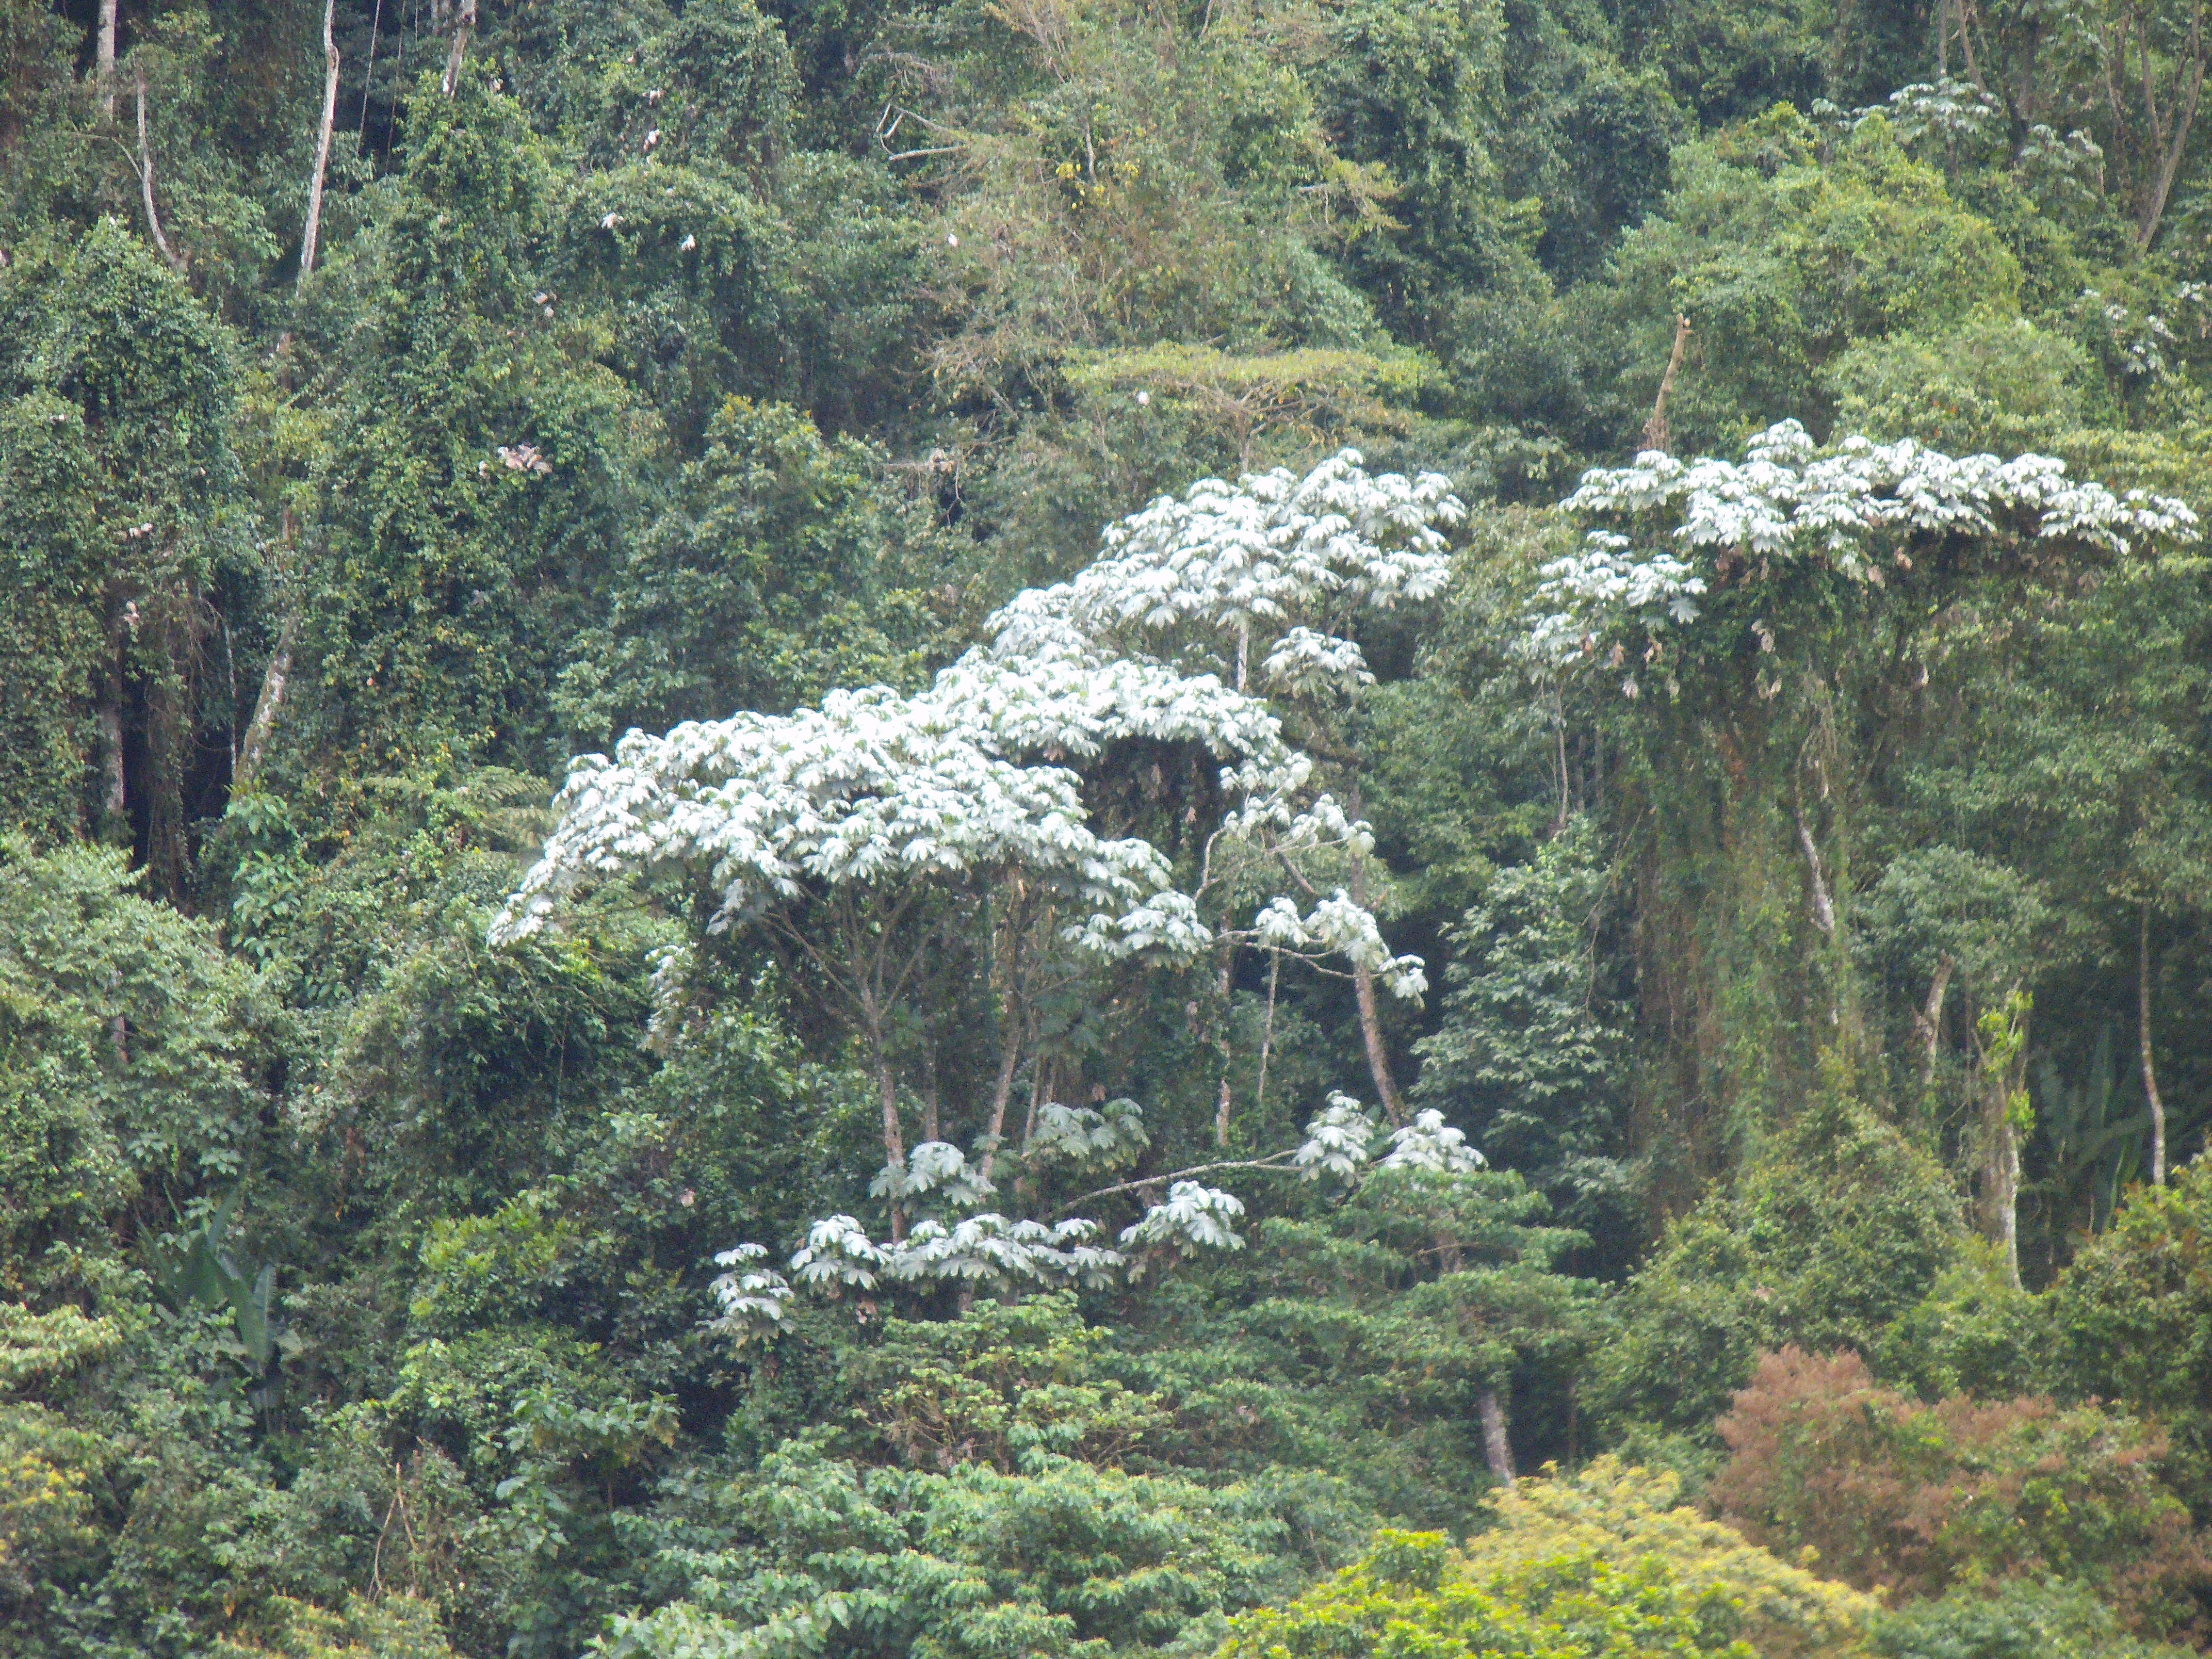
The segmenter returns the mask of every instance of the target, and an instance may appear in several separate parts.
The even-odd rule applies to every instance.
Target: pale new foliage
[[[1390,1150],[1376,1166],[1378,1171],[1414,1170],[1451,1176],[1472,1174],[1486,1167],[1486,1160],[1479,1150],[1468,1145],[1462,1130],[1445,1124],[1440,1111],[1431,1109],[1419,1111],[1413,1121],[1395,1131],[1390,1137]]]
[[[1359,1101],[1340,1091],[1331,1092],[1326,1109],[1306,1126],[1306,1139],[1292,1157],[1291,1163],[1300,1172],[1300,1180],[1311,1181],[1326,1173],[1348,1184],[1357,1180],[1370,1157],[1370,1147],[1377,1127]]]
[[[732,1338],[737,1346],[772,1335],[782,1328],[786,1306],[794,1294],[781,1274],[762,1265],[768,1253],[765,1246],[749,1243],[716,1255],[716,1264],[733,1270],[714,1279],[710,1287],[722,1309],[720,1316],[709,1323],[710,1329]]]
[[[1171,1183],[1165,1201],[1152,1206],[1140,1221],[1122,1231],[1120,1241],[1124,1246],[1139,1248],[1172,1248],[1188,1258],[1201,1249],[1242,1249],[1244,1241],[1232,1224],[1244,1214],[1243,1203],[1230,1193],[1187,1179]]]
[[[1419,956],[1393,956],[1382,939],[1374,915],[1340,889],[1302,915],[1291,899],[1278,896],[1258,913],[1249,937],[1255,945],[1313,960],[1338,956],[1372,973],[1401,998],[1417,1001],[1428,989],[1423,961]]]
[[[1094,1243],[1099,1231],[1096,1222],[1076,1218],[1051,1224],[985,1212],[947,1224],[932,1218],[917,1224],[905,1240],[878,1244],[850,1217],[836,1216],[813,1224],[806,1245],[793,1256],[791,1268],[801,1283],[811,1286],[839,1285],[872,1291],[884,1282],[915,1283],[950,1279],[990,1282],[1003,1288],[1018,1281],[1103,1285],[1125,1261],[1120,1253]]]
[[[660,737],[632,731],[615,755],[578,757],[556,803],[561,821],[494,927],[495,940],[533,933],[571,890],[589,878],[669,866],[706,869],[723,895],[715,925],[722,927],[813,889],[897,884],[1018,865],[1090,908],[1100,925],[1073,937],[1112,952],[1197,948],[1206,937],[1186,906],[1174,902],[1166,862],[1143,840],[1102,838],[1090,829],[1076,775],[1034,757],[1090,757],[1121,738],[1200,744],[1269,782],[1288,763],[1275,720],[1262,706],[1206,677],[1186,678],[1152,663],[992,662],[971,653],[915,698],[880,688],[830,693],[819,708],[683,724]]]
[[[958,1147],[944,1141],[927,1141],[912,1148],[902,1164],[886,1165],[871,1182],[871,1196],[888,1197],[904,1205],[917,1198],[931,1197],[954,1208],[970,1208],[997,1192],[994,1184],[968,1161]]]
[[[791,1259],[792,1272],[801,1284],[811,1286],[835,1285],[871,1290],[890,1267],[888,1254],[871,1241],[866,1231],[854,1218],[841,1214],[815,1221],[810,1231],[806,1243]]]
[[[1910,546],[1945,536],[2082,545],[2118,556],[2147,541],[2193,538],[2199,521],[2183,502],[2069,477],[2063,461],[2031,453],[2007,461],[1989,454],[1950,457],[1909,439],[1881,445],[1856,435],[1823,451],[1796,421],[1782,422],[1752,441],[1741,462],[1705,458],[1686,463],[1659,452],[1644,452],[1627,468],[1591,470],[1565,505],[1577,511],[1636,523],[1645,544],[1609,532],[1593,532],[1583,552],[1546,566],[1538,597],[1554,609],[1535,619],[1528,642],[1536,659],[1555,668],[1595,649],[1599,635],[1631,617],[1651,632],[1693,622],[1720,557],[1756,567],[1760,575],[1794,567],[1828,570],[1854,583],[1883,586],[1891,570],[1911,568]],[[1663,532],[1664,547],[1648,545],[1656,530]]]
[[[1133,1157],[1150,1145],[1138,1103],[1124,1097],[1106,1102],[1101,1109],[1047,1102],[1038,1107],[1035,1130],[1023,1146],[1023,1158],[1032,1166],[1062,1159],[1083,1168],[1101,1167]]]
[[[964,1218],[950,1226],[933,1219],[919,1223],[903,1243],[889,1248],[891,1276],[907,1281],[956,1279],[988,1282],[1002,1289],[1018,1281],[1078,1283],[1097,1287],[1112,1282],[1113,1273],[1124,1265],[1124,1257],[1115,1250],[1093,1243],[1098,1224],[1087,1219],[1070,1219],[1050,1224],[1028,1218],[1011,1220],[994,1212]]]
[[[1456,524],[1465,512],[1442,475],[1369,475],[1357,450],[1346,449],[1300,477],[1283,468],[1227,482],[1202,479],[1179,500],[1166,496],[1106,529],[1103,556],[1066,583],[1018,595],[992,619],[995,652],[1012,658],[1064,656],[1088,662],[1142,650],[1166,653],[1212,653],[1214,665],[1227,670],[1238,648],[1278,630],[1303,636],[1292,657],[1345,647],[1305,627],[1350,610],[1432,599],[1449,580],[1449,556],[1437,524]],[[1353,646],[1333,672],[1355,679],[1366,671]]]

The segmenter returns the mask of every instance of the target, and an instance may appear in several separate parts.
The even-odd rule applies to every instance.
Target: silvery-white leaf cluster
[[[1382,939],[1374,915],[1340,889],[1303,914],[1290,898],[1278,896],[1258,912],[1250,932],[1252,941],[1261,948],[1314,959],[1340,957],[1371,972],[1402,1000],[1418,1000],[1428,989],[1423,960],[1416,955],[1394,956]]]
[[[1547,610],[1533,619],[1527,645],[1535,659],[1556,669],[1590,653],[1611,628],[1634,620],[1650,632],[1693,623],[1723,557],[1766,571],[1796,566],[1830,570],[1851,581],[1881,586],[1893,568],[1910,568],[1909,545],[1948,535],[2083,544],[2120,556],[2146,540],[2193,537],[2198,520],[2182,501],[2069,477],[2063,461],[2046,456],[1946,455],[1909,439],[1882,445],[1856,435],[1822,450],[1796,421],[1782,422],[1752,441],[1741,462],[1703,458],[1688,463],[1654,450],[1623,469],[1592,469],[1565,505],[1586,514],[1630,522],[1632,535],[1599,529],[1579,554],[1546,566],[1537,596]]]
[[[561,817],[551,838],[493,928],[495,940],[514,939],[536,930],[577,884],[592,877],[671,866],[706,869],[723,893],[719,927],[819,887],[890,883],[1014,866],[1058,886],[1100,921],[1093,943],[1109,951],[1197,948],[1206,937],[1186,907],[1176,903],[1166,861],[1144,840],[1103,838],[1090,828],[1076,774],[1039,757],[1088,758],[1118,739],[1198,743],[1243,768],[1237,775],[1267,789],[1301,775],[1265,706],[1206,677],[1187,677],[1155,663],[998,662],[971,653],[914,698],[882,687],[830,692],[817,708],[681,724],[663,737],[632,731],[614,755],[579,757],[555,805]]]
[[[1097,1109],[1047,1102],[1038,1107],[1035,1127],[1021,1148],[1024,1160],[1033,1167],[1049,1162],[1066,1162],[1080,1168],[1098,1167],[1135,1156],[1151,1144],[1143,1123],[1141,1109],[1136,1102],[1120,1097]]]
[[[1123,1246],[1139,1249],[1170,1248],[1187,1258],[1203,1249],[1241,1250],[1245,1242],[1233,1224],[1245,1214],[1243,1203],[1232,1194],[1188,1179],[1171,1182],[1165,1201],[1151,1206],[1143,1218],[1123,1231],[1120,1240]]]
[[[927,1198],[954,1208],[970,1208],[995,1194],[997,1187],[978,1169],[969,1164],[959,1148],[945,1141],[927,1141],[911,1148],[902,1164],[887,1165],[871,1181],[870,1194],[910,1206],[914,1200]]]
[[[1449,557],[1438,525],[1457,524],[1465,510],[1442,475],[1368,474],[1358,451],[1346,448],[1301,477],[1282,468],[1237,480],[1202,479],[1180,498],[1163,497],[1104,532],[1104,555],[1066,583],[1021,593],[990,621],[994,653],[1013,658],[1064,656],[1089,662],[1125,654],[1173,655],[1189,664],[1202,657],[1224,672],[1243,649],[1283,634],[1304,635],[1273,672],[1314,684],[1322,677],[1357,683],[1367,670],[1355,647],[1316,630],[1361,607],[1381,609],[1435,597],[1449,580]]]
[[[791,1270],[801,1284],[814,1287],[848,1286],[866,1291],[884,1284],[952,1280],[979,1281],[1001,1290],[1020,1283],[1104,1285],[1126,1261],[1121,1253],[1094,1243],[1100,1230],[1095,1222],[1078,1218],[1051,1224],[985,1212],[947,1224],[933,1218],[919,1222],[904,1239],[877,1243],[854,1218],[839,1215],[815,1222],[805,1246],[792,1257]]]
[[[782,1328],[786,1308],[793,1293],[782,1275],[762,1265],[769,1252],[759,1243],[746,1243],[716,1255],[715,1264],[732,1270],[714,1279],[710,1287],[722,1311],[708,1328],[732,1339],[738,1346],[770,1335]]]
[[[1463,1132],[1445,1123],[1440,1112],[1432,1109],[1418,1112],[1413,1122],[1396,1130],[1390,1138],[1391,1149],[1376,1166],[1378,1171],[1414,1170],[1454,1176],[1472,1174],[1487,1166],[1482,1152],[1467,1143]]]

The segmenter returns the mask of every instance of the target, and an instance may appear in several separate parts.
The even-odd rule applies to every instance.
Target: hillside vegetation
[[[2212,1645],[2212,134],[2200,0],[0,0],[0,1654],[9,1659],[2156,1659]]]

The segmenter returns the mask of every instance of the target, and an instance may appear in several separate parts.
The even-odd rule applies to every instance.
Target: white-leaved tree
[[[953,1280],[963,1285],[1091,1281],[1128,1265],[1088,1218],[1008,1217],[991,1209],[1012,1088],[1025,1057],[1036,1079],[1041,1008],[1127,967],[1216,957],[1225,1002],[1236,950],[1249,945],[1352,980],[1378,1088],[1394,1121],[1403,1122],[1375,1021],[1374,986],[1417,999],[1426,988],[1421,962],[1391,953],[1366,898],[1372,832],[1316,779],[1337,761],[1343,714],[1372,678],[1352,632],[1361,613],[1435,597],[1449,576],[1442,526],[1462,512],[1439,476],[1369,475],[1348,450],[1301,478],[1285,471],[1200,485],[1108,528],[1103,556],[1071,582],[1022,594],[991,620],[988,639],[911,696],[881,687],[838,691],[787,716],[747,713],[624,738],[614,753],[573,762],[552,836],[494,926],[495,941],[516,939],[549,924],[581,884],[617,876],[670,872],[705,885],[711,932],[756,930],[855,1038],[878,1096],[884,1164],[870,1190],[887,1207],[887,1241],[846,1215],[819,1221],[789,1266],[799,1285],[828,1288]],[[928,1024],[933,969],[954,937],[976,942],[997,1012],[998,1058],[970,1156],[941,1136],[930,1096],[922,1142],[909,1148],[902,1101],[905,1035]],[[1186,888],[1152,842],[1103,830],[1085,801],[1086,773],[1118,748],[1139,746],[1205,755],[1218,770],[1222,815]],[[1219,1169],[1294,1170],[1300,1147],[1121,1183],[1089,1195],[1166,1190],[1121,1241],[1141,1257],[1238,1246],[1239,1200],[1195,1179]],[[1141,1154],[1148,1141],[1134,1103],[1068,1108],[1036,1089],[1018,1146],[1024,1178],[1051,1164],[1100,1170]],[[788,1285],[734,1256],[718,1291],[732,1331],[772,1332]],[[681,1003],[685,957],[679,952],[655,976],[665,1007]],[[1352,1130],[1328,1129],[1322,1167],[1348,1171]]]
[[[1273,969],[1291,955],[1352,981],[1370,1076],[1387,1114],[1401,1122],[1405,1114],[1383,1039],[1375,987],[1417,1000],[1427,988],[1421,962],[1389,951],[1370,910],[1373,836],[1361,818],[1356,757],[1346,752],[1346,716],[1373,677],[1354,635],[1363,614],[1435,599],[1449,582],[1451,562],[1443,531],[1465,513],[1442,475],[1369,474],[1358,452],[1346,449],[1300,477],[1286,470],[1194,484],[1180,499],[1164,497],[1105,531],[1103,556],[1065,584],[1024,592],[992,618],[992,653],[1007,659],[1051,658],[1091,663],[1133,658],[1164,662],[1265,696],[1316,774],[1340,773],[1346,799],[1281,788],[1245,789],[1242,805],[1209,842],[1194,895],[1215,927],[1218,999],[1225,1005],[1241,946],[1268,951]],[[1226,1052],[1218,1082],[1218,1137],[1226,1145],[1231,1103]],[[1286,877],[1296,893],[1267,897],[1249,921],[1235,909]]]
[[[1908,439],[1886,445],[1853,435],[1824,449],[1794,419],[1778,423],[1750,441],[1742,462],[1705,458],[1686,462],[1652,450],[1626,468],[1590,470],[1565,506],[1602,522],[1588,535],[1583,551],[1546,566],[1527,645],[1531,656],[1556,671],[1593,660],[1627,672],[1621,689],[1632,698],[1641,691],[1626,634],[1642,634],[1644,663],[1665,663],[1668,637],[1695,623],[1719,593],[1788,602],[1787,584],[1832,579],[1853,586],[1881,590],[1948,544],[2034,559],[2087,550],[2122,556],[2136,546],[2196,535],[2197,518],[2182,501],[2069,477],[2063,461],[2038,454],[1948,456]],[[1770,655],[1787,614],[1771,604],[1735,621]]]
[[[1851,890],[1829,875],[1849,864],[1850,825],[1863,815],[1857,793],[1879,767],[1883,720],[1913,701],[1989,596],[2018,607],[2023,588],[2051,603],[2197,537],[2197,517],[2181,501],[2071,477],[2064,462],[2045,454],[1948,456],[1910,439],[1886,444],[1852,435],[1823,447],[1792,420],[1753,438],[1741,461],[1644,453],[1628,467],[1589,471],[1565,506],[1592,522],[1582,550],[1545,567],[1522,647],[1533,671],[1558,683],[1581,673],[1612,675],[1629,699],[1657,690],[1656,708],[1719,735],[1728,757],[1723,788],[1767,796],[1729,805],[1739,824],[1764,811],[1789,827],[1802,870],[1807,917],[1834,963],[1825,983],[1847,982]],[[1975,1146],[1979,1207],[1990,1237],[2011,1254],[2020,1160],[2014,1098],[2024,1009],[1989,972],[1976,1066],[1983,1082]],[[1941,951],[1917,1025],[1936,1031],[1958,959]],[[1832,990],[1825,1024],[1841,1034],[1850,1029],[1841,995]]]

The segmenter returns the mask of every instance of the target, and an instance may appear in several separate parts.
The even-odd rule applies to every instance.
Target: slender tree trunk
[[[95,83],[103,119],[113,121],[115,106],[115,76],[118,0],[100,0],[96,39]]]
[[[883,1136],[888,1165],[895,1169],[902,1169],[905,1162],[902,1133],[897,1102],[896,1074],[878,1042],[876,1046],[876,1072],[881,1102]],[[903,1242],[907,1231],[904,1205],[895,1199],[890,1209],[892,1242]]]
[[[1005,1121],[1023,1046],[1018,1031],[1011,1029],[1004,1042],[994,1083],[986,1148],[980,1170],[986,1182],[992,1179],[999,1145],[1004,1133]]]
[[[2016,1132],[2008,1112],[2000,1116],[1994,1170],[1997,1182],[1996,1201],[1999,1239],[2010,1282],[2015,1289],[2021,1288],[2017,1222],[2017,1205],[2021,1170],[2020,1152]]]
[[[1807,823],[1801,798],[1795,810],[1796,825],[1808,872],[1810,915],[1814,923],[1825,934],[1832,938],[1837,926],[1832,898],[1816,842]]]
[[[231,784],[233,796],[252,787],[282,708],[291,672],[298,625],[298,611],[288,610],[280,626],[278,639],[265,671],[257,702],[238,753]]]
[[[1939,961],[1923,1008],[1916,1018],[1917,1034],[1923,1042],[1923,1091],[1931,1086],[1940,1047],[1943,1010],[1948,986],[1955,969],[1955,960],[1947,953]]]
[[[2205,49],[2203,35],[2203,9],[2201,3],[2192,9],[2191,26],[2187,41],[2178,54],[2172,106],[2168,113],[2170,126],[2161,132],[2149,97],[2152,77],[2149,40],[2143,40],[2144,84],[2150,137],[2154,142],[2162,139],[2156,174],[2147,184],[2134,241],[2138,251],[2147,250],[2157,234],[2189,140],[2201,97],[2205,71]]]
[[[1498,1394],[1494,1389],[1483,1391],[1479,1402],[1486,1459],[1491,1474],[1502,1485],[1510,1485],[1516,1479],[1504,1413]]]
[[[2138,944],[2138,990],[2139,1050],[2142,1075],[2152,1117],[2152,1178],[2154,1186],[2164,1187],[2166,1177],[2166,1118],[2154,1071],[2151,1023],[2152,1011],[2149,940],[2149,908],[2146,903],[2140,911]]]
[[[1656,397],[1654,406],[1643,431],[1645,450],[1665,453],[1670,447],[1671,436],[1665,410],[1685,355],[1686,342],[1692,330],[1686,314],[1677,313],[1677,327],[1670,356]]]
[[[477,20],[477,0],[459,0],[454,21],[447,60],[441,82],[441,92],[449,100],[456,95],[467,52]]]
[[[1364,1048],[1380,1103],[1394,1126],[1402,1127],[1407,1121],[1403,1099],[1395,1079],[1381,1027],[1373,972],[1363,964],[1354,963],[1353,970],[1356,1000]],[[1353,902],[1364,909],[1368,902],[1364,857],[1356,856],[1352,861],[1347,893]],[[1353,819],[1363,817],[1363,804],[1356,784],[1349,792],[1349,804]]]
[[[158,216],[155,184],[155,167],[149,135],[146,80],[142,68],[136,79],[137,124],[143,199],[150,233],[160,252],[173,269],[182,272],[185,264],[167,240]]]
[[[325,60],[325,96],[312,178],[300,268],[300,280],[302,284],[313,271],[318,249],[321,212],[338,95],[341,58],[334,42],[333,29],[335,0],[325,0],[323,24],[323,40]]]

